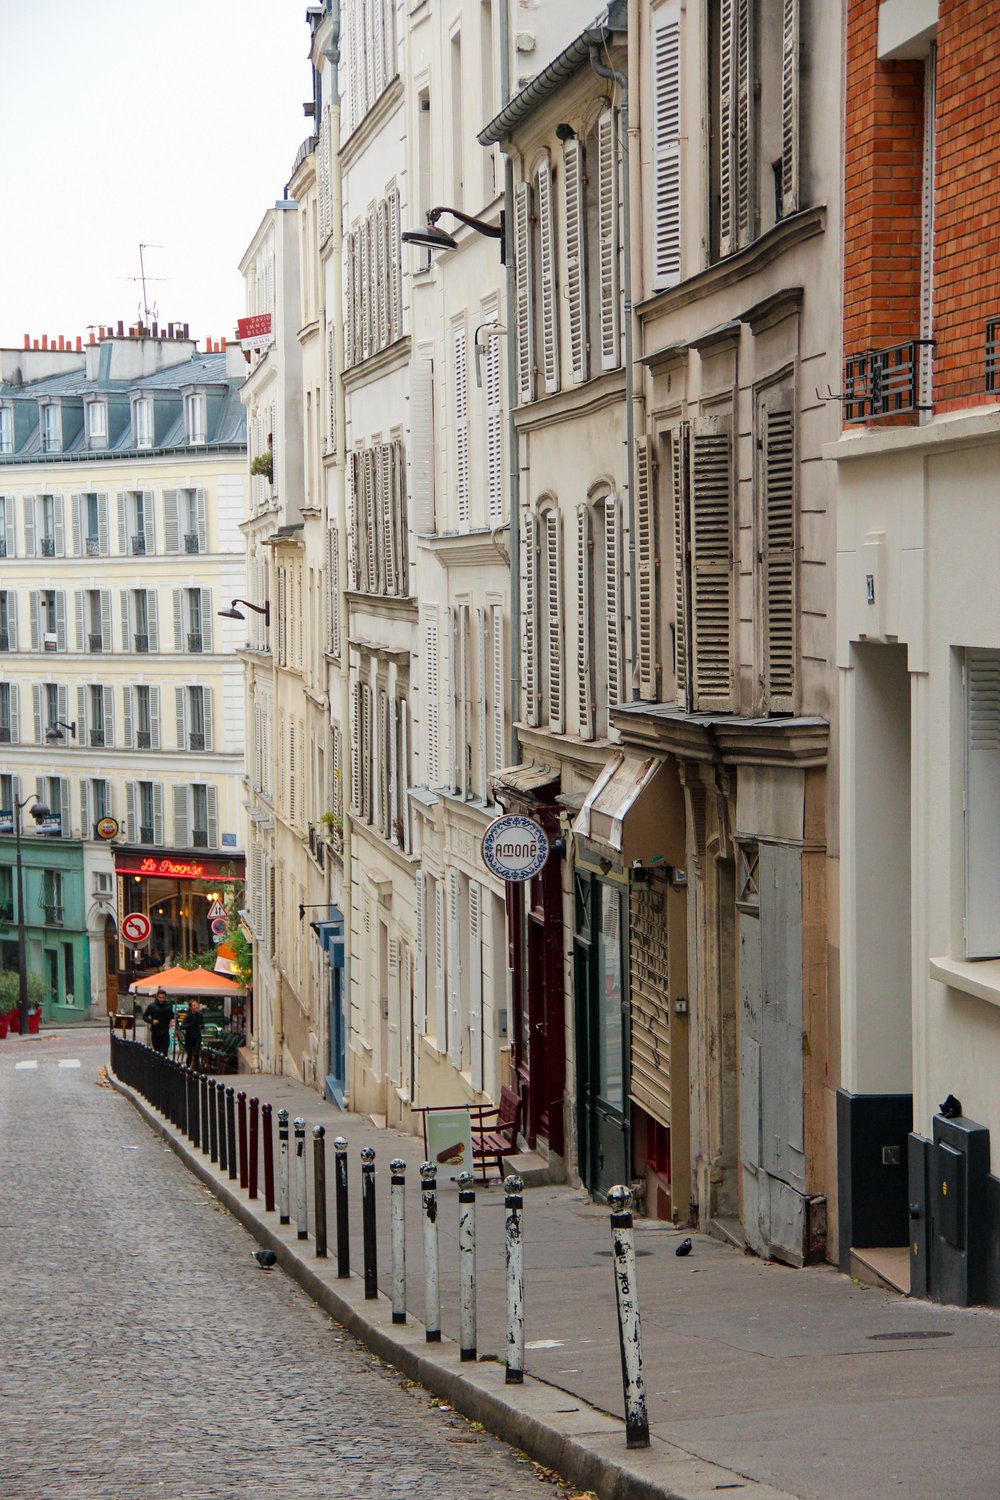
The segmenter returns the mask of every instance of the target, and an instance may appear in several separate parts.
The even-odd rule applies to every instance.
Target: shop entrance
[[[106,1008],[109,1014],[117,1014],[119,990],[117,966],[117,933],[114,921],[110,916],[105,919],[104,935]]]
[[[578,1055],[579,1156],[581,1177],[589,1190],[604,1198],[611,1186],[631,1180],[628,1096],[628,1012],[626,911],[628,895],[624,884],[605,880],[578,866],[574,873],[574,977]]]

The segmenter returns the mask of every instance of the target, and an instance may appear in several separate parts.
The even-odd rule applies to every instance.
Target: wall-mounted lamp
[[[236,606],[242,605],[263,616],[265,627],[269,627],[270,621],[270,605],[268,600],[263,606],[241,599],[232,599],[230,608],[217,611],[220,617],[244,621],[245,616]]]
[[[458,242],[453,235],[438,227],[437,222],[441,215],[447,213],[484,236],[501,240],[501,263],[505,264],[505,212],[500,212],[499,225],[490,223],[450,207],[438,206],[427,211],[425,227],[404,231],[401,236],[402,241],[431,250],[452,250],[458,248]]]
[[[56,720],[47,727],[45,734],[46,742],[59,742],[65,738],[63,731],[67,731],[75,741],[76,737],[76,722],[67,723]]]
[[[475,331],[474,340],[475,379],[477,388],[482,388],[482,357],[487,347],[486,340],[506,335],[508,330],[504,325],[496,322],[479,324]]]

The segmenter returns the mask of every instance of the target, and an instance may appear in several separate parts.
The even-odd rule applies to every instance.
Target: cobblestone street
[[[260,1272],[251,1257],[253,1241],[117,1094],[96,1085],[107,1054],[107,1033],[90,1029],[0,1045],[0,1136],[4,1143],[4,1183],[0,1208],[3,1432],[0,1491],[5,1500],[134,1500],[147,1495],[192,1500],[269,1496],[277,1500],[435,1496],[442,1500],[537,1497],[555,1493],[522,1459],[374,1359],[326,1317],[280,1272]]]

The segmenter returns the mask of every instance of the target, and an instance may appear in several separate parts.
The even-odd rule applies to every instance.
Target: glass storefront
[[[225,902],[226,887],[245,878],[243,857],[227,861],[192,861],[189,856],[141,857],[123,850],[116,863],[119,920],[135,911],[148,916],[152,928],[149,943],[136,952],[122,942],[119,951],[119,969],[131,977],[175,966],[184,960],[212,949],[218,936],[212,929],[212,909],[216,902]]]

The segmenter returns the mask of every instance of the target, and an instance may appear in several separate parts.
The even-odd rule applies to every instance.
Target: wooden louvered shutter
[[[483,1039],[482,1016],[483,985],[482,948],[482,887],[478,882],[470,880],[468,886],[469,911],[468,922],[469,973],[466,977],[467,992],[469,997],[469,1064],[473,1091],[480,1092],[483,1087]]]
[[[388,279],[388,291],[390,314],[390,339],[394,341],[402,336],[403,330],[402,305],[402,288],[401,219],[400,196],[398,185],[393,181],[387,188],[388,222],[388,252],[389,256]]]
[[[755,206],[754,113],[752,24],[750,0],[736,0],[736,27],[735,50],[736,74],[736,155],[737,177],[736,194],[737,242],[740,249],[752,240],[754,234]]]
[[[607,110],[599,119],[597,129],[598,161],[599,316],[600,328],[601,364],[603,369],[614,369],[620,364],[619,170],[619,156],[617,136],[618,118],[615,111]]]
[[[691,425],[690,452],[691,641],[693,707],[696,711],[732,709],[733,561],[732,434],[731,418],[700,418]]]
[[[133,779],[126,782],[126,794],[127,816],[126,826],[128,843],[134,845],[138,843],[137,790],[137,784]]]
[[[1000,957],[1000,861],[996,858],[1000,839],[1000,651],[971,649],[966,652],[965,671],[966,703],[965,788],[965,901],[964,922],[965,956],[970,959]]]
[[[486,466],[488,522],[495,524],[503,519],[503,438],[502,413],[501,338],[494,336],[487,338],[484,357],[485,373]],[[485,323],[495,323],[498,319],[498,307],[496,301],[483,308],[482,316]]]
[[[123,748],[129,749],[133,748],[133,689],[131,685],[124,685],[122,689],[123,699]]]
[[[78,742],[82,747],[89,744],[88,727],[88,707],[89,685],[79,684],[77,688],[76,698],[77,700],[76,715]],[[99,729],[101,725],[95,725]]]
[[[424,870],[418,870],[415,877],[416,887],[416,960],[414,970],[413,1020],[416,1031],[422,1035],[426,1030],[427,931],[427,878]]]
[[[387,207],[385,200],[380,198],[375,211],[373,243],[375,311],[373,345],[380,350],[387,346],[390,336],[390,303]]]
[[[22,505],[25,548],[25,556],[31,558],[36,556],[36,496],[29,495],[23,497]]]
[[[530,182],[521,182],[516,185],[514,195],[515,302],[517,372],[518,396],[522,404],[534,399],[534,310],[532,238],[532,190]]]
[[[583,146],[579,139],[573,138],[564,143],[563,152],[564,211],[566,258],[566,291],[572,378],[577,383],[588,379],[588,364],[586,252],[586,222],[584,188],[585,167]]]
[[[429,358],[416,358],[410,366],[410,437],[411,483],[413,506],[413,526],[418,534],[434,533],[435,529],[433,393],[433,361]]]
[[[563,614],[561,552],[561,529],[559,512],[550,508],[544,515],[545,541],[545,630],[549,728],[556,733],[564,733],[564,682],[562,648],[562,618]]]
[[[103,653],[108,653],[113,650],[112,627],[112,616],[111,593],[109,589],[100,590],[101,648]]]
[[[587,503],[580,503],[577,508],[577,681],[579,734],[582,740],[593,740],[595,731],[595,710],[593,677],[592,602],[592,582],[593,566],[591,536],[591,512]]]
[[[131,589],[125,589],[120,591],[121,625],[122,651],[130,652],[132,635],[131,624]]]
[[[657,626],[658,578],[657,520],[654,490],[655,478],[650,440],[644,436],[636,441],[634,514],[635,520],[636,611],[637,673],[640,699],[656,702],[659,690],[658,634]]]
[[[798,211],[799,201],[799,14],[800,0],[783,0],[782,57],[782,99],[781,212],[783,217]]]
[[[161,748],[160,729],[160,695],[161,689],[157,684],[149,687],[149,699],[150,749],[157,750]],[[131,702],[129,698],[129,712]]]
[[[761,580],[765,705],[768,712],[794,711],[796,678],[796,478],[794,416],[792,410],[764,408],[761,538]]]
[[[83,542],[82,507],[86,497],[82,494],[72,494],[71,499],[72,537],[72,545],[73,555],[79,557],[87,554]]]
[[[180,539],[179,504],[179,492],[175,490],[169,490],[164,492],[163,502],[164,506],[164,545],[167,553],[177,553],[181,550]]]
[[[622,581],[621,508],[617,495],[609,494],[604,503],[606,594],[606,649],[608,705],[609,709],[619,704],[623,698],[622,645],[623,632]]]
[[[719,17],[720,38],[719,93],[719,181],[720,196],[719,217],[719,252],[722,257],[730,255],[736,247],[736,207],[735,202],[737,173],[735,164],[736,104],[736,63],[734,41],[734,24],[740,0],[720,0]]]
[[[681,279],[681,160],[680,139],[681,125],[680,102],[681,74],[680,51],[680,0],[674,0],[653,13],[652,61],[653,71],[653,225],[652,288],[658,290],[674,285]]]
[[[525,717],[528,724],[534,726],[539,722],[539,708],[537,648],[538,634],[537,567],[538,545],[536,517],[526,509],[522,514],[522,538],[523,554],[522,577],[523,582],[521,634],[522,638],[522,675]]]
[[[449,1055],[454,1066],[458,1069],[462,1067],[463,1040],[461,1022],[461,1001],[464,978],[461,962],[461,943],[459,877],[457,870],[449,869],[448,874],[448,957]]]
[[[114,727],[114,685],[106,684],[102,690],[103,726],[105,748],[112,748],[115,742]]]
[[[164,842],[164,787],[162,782],[153,782],[154,844],[162,846]]]
[[[541,342],[543,380],[546,393],[559,391],[559,352],[558,297],[556,266],[556,246],[552,186],[552,169],[547,157],[539,167],[536,176],[540,281]]]
[[[188,848],[192,844],[191,825],[191,787],[187,785],[175,785],[173,789],[173,839],[176,846],[180,849]]]
[[[354,231],[349,231],[345,237],[344,250],[345,319],[344,336],[344,360],[345,368],[350,368],[354,362],[354,351],[356,331],[356,319],[354,266],[356,254],[356,237]]]
[[[459,529],[468,529],[470,522],[469,458],[469,404],[466,331],[463,320],[453,325],[453,410],[455,441],[455,464],[454,487],[457,511],[457,521]]]
[[[490,605],[491,665],[492,676],[489,711],[492,716],[491,729],[491,772],[498,772],[504,764],[504,707],[507,696],[507,687],[504,677],[503,605],[498,603]],[[488,787],[485,796],[492,801]]]
[[[489,665],[488,610],[480,605],[476,610],[476,641],[477,713],[478,719],[475,752],[477,776],[477,794],[485,802],[489,800],[489,745],[488,722],[489,684]]]
[[[66,599],[65,590],[56,590],[55,595],[55,626],[57,642],[57,649],[61,652],[67,651]]]
[[[360,682],[354,682],[351,695],[351,727],[350,736],[351,770],[350,805],[352,813],[360,817],[362,812],[361,749],[361,702],[362,686]]]
[[[445,893],[443,880],[439,877],[435,881],[435,990],[436,1010],[435,1023],[436,1031],[435,1040],[440,1051],[445,1051],[447,1043],[447,1013],[445,916]]]
[[[689,433],[687,424],[681,424],[671,433],[671,476],[673,531],[674,607],[673,646],[676,701],[679,708],[688,709],[690,702],[690,579],[689,516]]]
[[[441,776],[440,749],[440,678],[438,621],[430,609],[424,616],[424,662],[426,749],[426,778],[428,786],[434,787],[440,784]]]

